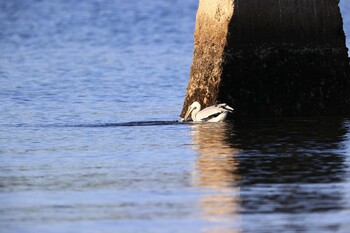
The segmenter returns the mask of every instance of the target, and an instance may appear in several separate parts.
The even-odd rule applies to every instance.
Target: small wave
[[[85,124],[69,125],[64,126],[66,127],[122,127],[141,126],[153,126],[170,125],[183,124],[182,122],[176,121],[132,121],[134,122],[115,123],[110,123],[92,124]]]
[[[144,126],[153,126],[172,125],[181,124],[185,124],[187,123],[176,121],[131,121],[133,122],[112,123],[106,123],[86,124],[87,123],[81,124],[3,124],[0,126],[7,127],[12,127],[19,128],[32,127],[53,128],[72,128],[79,127],[84,128],[113,127],[123,127]]]

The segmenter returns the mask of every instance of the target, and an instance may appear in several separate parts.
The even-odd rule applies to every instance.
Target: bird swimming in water
[[[226,104],[224,103],[211,106],[208,107],[201,110],[201,106],[199,102],[195,101],[189,107],[187,111],[183,120],[184,120],[185,122],[191,113],[191,117],[194,122],[221,122],[225,120],[227,116],[228,113],[232,113],[234,109]]]

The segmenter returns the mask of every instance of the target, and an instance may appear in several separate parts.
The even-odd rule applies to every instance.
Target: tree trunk
[[[182,116],[192,102],[197,101],[204,107],[217,103],[224,102],[235,108],[236,117],[323,115],[341,115],[350,113],[350,69],[341,14],[338,6],[339,0],[200,0],[196,22],[193,62],[191,69],[191,75],[182,112]]]

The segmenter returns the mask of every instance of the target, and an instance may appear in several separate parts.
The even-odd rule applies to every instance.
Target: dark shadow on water
[[[297,119],[261,120],[237,123],[230,130],[226,131],[226,138],[228,145],[240,151],[236,158],[238,166],[237,171],[241,178],[237,183],[240,187],[242,213],[306,213],[338,210],[345,209],[344,188],[341,184],[346,182],[349,166],[347,160],[347,151],[346,147],[349,143],[347,126],[343,119],[328,118],[320,119]]]
[[[239,164],[239,173],[242,175],[249,175],[249,179],[239,181],[243,184],[296,183],[317,183],[340,182],[345,178],[345,174],[348,167],[345,162],[346,157],[345,150],[347,130],[343,120],[331,118],[325,118],[323,119],[291,119],[269,120],[260,120],[236,123],[230,130],[226,131],[227,135],[226,139],[229,146],[233,147],[241,151],[240,156],[236,157]],[[259,176],[253,176],[253,174],[259,174]]]
[[[295,118],[291,119],[283,118],[281,119],[268,119],[250,120],[232,123],[191,125],[191,132],[198,155],[195,169],[194,186],[209,189],[216,193],[203,197],[202,205],[203,211],[207,218],[215,217],[225,221],[228,215],[239,219],[248,214],[292,214],[325,213],[331,211],[340,211],[346,209],[346,190],[349,167],[349,121],[336,118]],[[307,222],[294,222],[290,219],[290,224],[295,224],[300,227],[306,227]]]

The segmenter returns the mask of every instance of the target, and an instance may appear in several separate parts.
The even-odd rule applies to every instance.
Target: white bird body
[[[185,121],[191,113],[191,117],[194,122],[221,122],[225,120],[229,112],[231,113],[233,112],[233,108],[224,103],[208,107],[201,110],[201,104],[196,101],[190,105],[186,114],[184,118]]]

